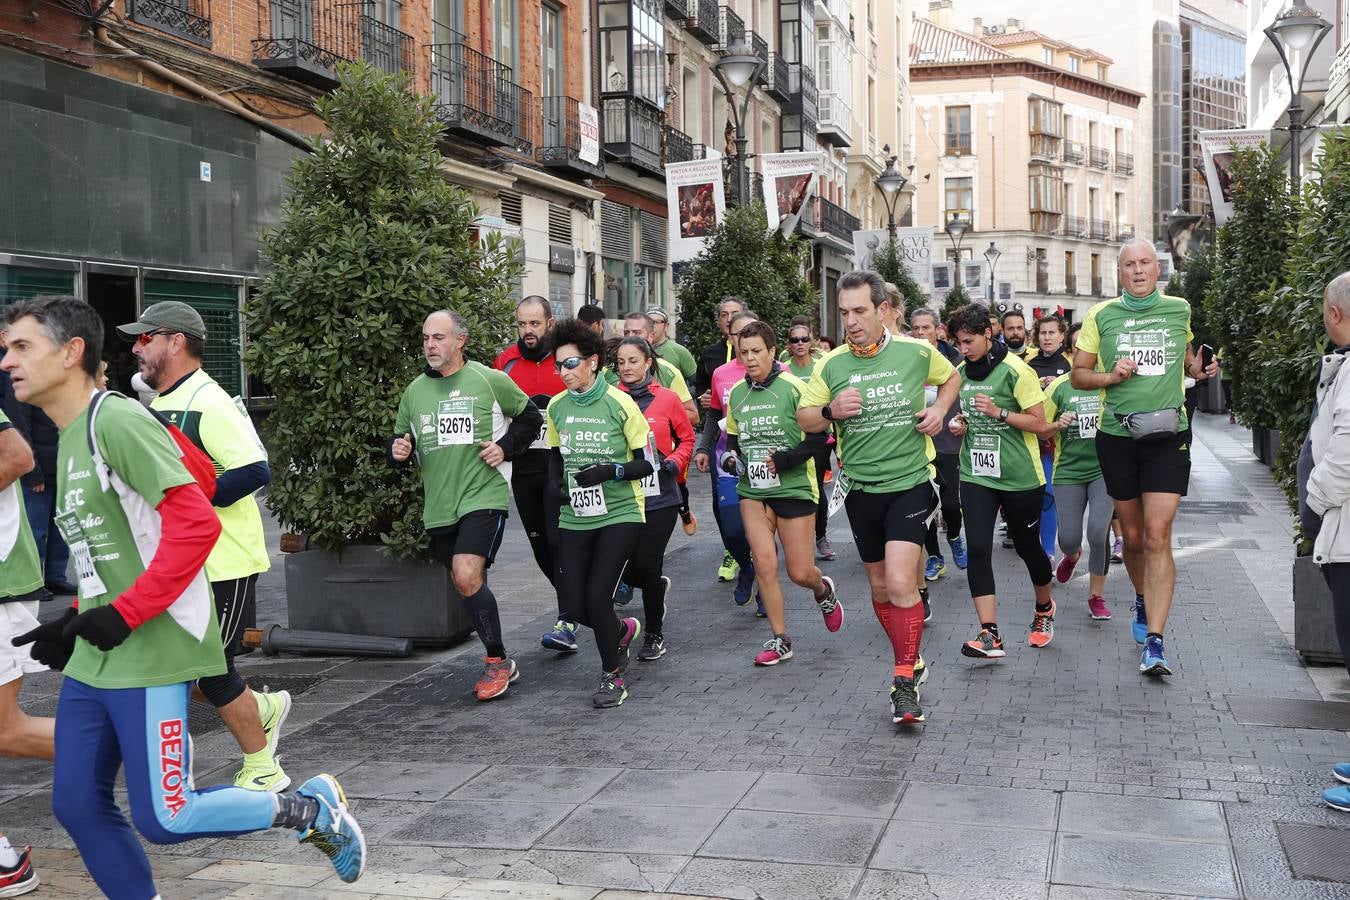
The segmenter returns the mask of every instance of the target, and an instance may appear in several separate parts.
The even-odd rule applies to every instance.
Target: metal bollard
[[[412,640],[405,638],[346,634],[333,632],[291,631],[275,624],[262,628],[245,629],[242,645],[252,649],[261,649],[268,657],[288,653],[300,655],[343,655],[363,657],[408,657],[412,655]]]

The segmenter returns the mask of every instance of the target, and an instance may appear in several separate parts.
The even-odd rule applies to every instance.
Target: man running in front
[[[7,308],[9,350],[0,365],[11,374],[17,398],[42,408],[60,429],[56,520],[71,550],[79,582],[79,601],[60,617],[13,639],[16,646],[31,645],[33,659],[65,672],[56,714],[53,813],[71,836],[97,886],[113,900],[143,900],[157,896],[149,860],[113,796],[114,782],[122,768],[135,827],[152,843],[167,844],[203,838],[233,836],[275,827],[292,829],[327,856],[344,882],[356,881],[364,869],[366,845],[336,780],[325,774],[308,779],[297,791],[275,794],[226,786],[197,792],[193,785],[186,705],[192,681],[225,672],[220,634],[203,566],[221,530],[220,521],[166,429],[135,400],[105,394],[95,413],[91,408],[104,326],[92,306],[71,296],[24,300]]]
[[[956,399],[961,379],[947,359],[926,341],[889,335],[885,323],[892,313],[884,281],[875,272],[862,271],[845,274],[838,282],[837,304],[848,342],[820,360],[802,395],[797,415],[802,430],[818,432],[833,426],[838,434],[838,454],[845,473],[834,490],[843,491],[851,529],[870,584],[874,611],[894,650],[894,668],[891,698],[893,721],[899,725],[925,721],[917,691],[925,676],[919,654],[925,619],[919,592],[922,556],[929,520],[938,506],[932,437],[942,428],[945,415]],[[937,400],[925,406],[925,385],[938,386]]]

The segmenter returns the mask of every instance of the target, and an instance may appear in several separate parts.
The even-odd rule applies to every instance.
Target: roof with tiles
[[[1038,43],[1080,54],[1087,60],[1110,63],[1114,61],[1097,51],[1079,47],[1056,39],[1037,31],[1029,30],[984,35],[983,42],[995,47],[1016,46],[1031,43]]]
[[[1006,60],[1015,58],[970,34],[939,26],[925,19],[914,19],[909,60],[913,64]]]

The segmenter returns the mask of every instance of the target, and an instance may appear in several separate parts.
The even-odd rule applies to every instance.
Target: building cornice
[[[999,77],[1024,77],[1106,101],[1137,109],[1145,95],[1141,93],[1052,67],[1016,56],[1010,59],[960,62],[911,63],[909,73],[910,83],[971,79],[987,79]]]
[[[510,163],[503,168],[505,172],[515,177],[518,181],[527,182],[562,195],[590,201],[604,199],[604,193],[518,163]]]
[[[498,191],[512,188],[517,180],[515,176],[463,163],[453,159],[443,157],[438,169],[447,180],[465,187],[488,191]]]

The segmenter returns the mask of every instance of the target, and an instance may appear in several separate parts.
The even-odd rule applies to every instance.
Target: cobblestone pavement
[[[1032,596],[1013,551],[995,550],[1008,659],[994,665],[964,659],[957,648],[977,627],[961,571],[937,582],[923,649],[933,672],[923,695],[928,725],[899,731],[889,719],[890,648],[873,619],[862,572],[842,517],[831,524],[838,560],[821,565],[838,581],[847,619],[839,634],[827,634],[804,591],[789,591],[795,659],[767,671],[749,664],[768,627],[712,576],[720,554],[704,490],[695,494],[702,532],[671,541],[667,658],[630,669],[630,699],[617,710],[595,711],[587,701],[600,669],[587,633],[580,653],[564,658],[539,648],[538,637],[554,620],[551,597],[517,527],[489,580],[502,601],[508,645],[524,674],[506,697],[481,705],[470,694],[481,665],[477,641],[410,660],[258,659],[243,665],[252,683],[293,690],[297,703],[280,750],[293,775],[325,770],[341,777],[371,843],[371,872],[357,890],[399,896],[613,898],[632,890],[749,898],[1001,897],[1005,898],[1350,897],[1350,884],[1294,876],[1286,852],[1298,858],[1299,872],[1350,881],[1350,819],[1322,807],[1317,796],[1350,749],[1346,731],[1243,724],[1233,705],[1260,699],[1350,700],[1344,670],[1307,670],[1291,648],[1290,529],[1282,498],[1251,453],[1248,432],[1201,415],[1195,439],[1192,490],[1177,521],[1178,593],[1167,637],[1177,675],[1164,682],[1143,680],[1128,623],[1132,594],[1121,568],[1107,582],[1114,621],[1088,619],[1085,574],[1054,590],[1059,607],[1054,644],[1037,652],[1024,643]],[[340,895],[321,858],[276,833],[152,849],[164,897]],[[90,888],[49,810],[49,767],[35,762],[0,761],[0,828],[43,849],[35,857],[62,897]],[[208,716],[195,727],[198,784],[224,783],[238,765],[233,741]],[[283,621],[280,564],[264,582],[261,620]],[[23,699],[32,710],[51,709],[57,678],[30,678]],[[1329,842],[1320,853],[1299,852],[1311,837]]]

